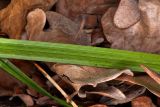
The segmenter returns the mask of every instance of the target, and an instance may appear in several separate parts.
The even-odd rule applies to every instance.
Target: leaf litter
[[[138,51],[153,53],[160,53],[159,42],[160,41],[159,34],[159,16],[160,1],[158,0],[116,0],[45,0],[34,0],[36,1],[26,0],[21,1],[13,0],[11,2],[8,0],[2,0],[0,3],[0,37],[7,37],[17,39],[24,39],[29,40],[51,42],[75,44],[96,46],[101,47],[108,47],[127,50]],[[84,66],[49,63],[42,64],[47,66],[43,68],[49,69],[53,72],[46,71],[50,74],[59,77],[57,82],[61,87],[63,89],[72,90],[70,97],[81,104],[86,105],[82,99],[85,99],[85,102],[93,102],[86,104],[92,107],[123,104],[128,102],[132,102],[132,107],[137,107],[136,100],[144,103],[144,106],[149,101],[151,105],[150,107],[154,106],[154,105],[150,98],[145,96],[146,88],[147,89],[156,96],[160,98],[160,76],[149,68],[144,65],[141,65],[146,74],[135,75],[132,70],[126,69],[121,70],[115,69],[108,69]],[[56,103],[51,101],[46,97],[44,97],[28,87],[22,84],[18,81],[1,70],[0,75],[1,76],[0,83],[0,88],[1,96],[18,96],[27,106],[31,106],[35,104],[35,100],[37,105],[56,105]],[[33,64],[33,62],[19,61],[14,60],[13,63],[40,85],[48,90],[52,92],[52,87],[48,86],[47,80],[41,75]],[[106,104],[104,105],[99,105],[99,103]],[[55,94],[59,96],[57,91]],[[96,102],[93,100],[98,99]],[[138,97],[144,95],[144,97]]]

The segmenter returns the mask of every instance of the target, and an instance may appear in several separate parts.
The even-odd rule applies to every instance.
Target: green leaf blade
[[[30,41],[18,40],[4,39],[0,39],[0,57],[3,58],[10,58],[28,60],[44,61],[49,62],[53,62],[69,64],[74,64],[92,66],[100,67],[111,68],[123,69],[128,68],[135,71],[142,71],[142,69],[138,65],[143,64],[149,67],[158,72],[160,71],[160,55],[143,53],[139,52],[135,52],[120,50],[113,49],[101,48],[86,46],[73,45],[69,44],[50,43],[42,42]]]

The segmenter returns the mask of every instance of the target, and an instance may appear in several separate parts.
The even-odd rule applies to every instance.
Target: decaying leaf
[[[44,10],[48,10],[54,5],[57,0],[33,0],[35,1],[31,0],[11,0],[11,3],[5,8],[0,11],[0,28],[3,32],[7,33],[10,37],[11,38],[20,38],[20,37],[22,34],[23,33],[26,22],[26,17],[29,11],[30,11],[36,8],[40,8]]]
[[[80,97],[85,97],[86,95],[86,93],[84,92],[82,93],[80,89],[81,89],[82,86],[88,85],[92,85],[94,87],[98,86],[97,85],[97,84],[108,81],[112,80],[116,78],[122,74],[124,73],[125,74],[133,76],[133,73],[129,70],[128,69],[120,71],[115,69],[107,69],[92,67],[83,66],[69,65],[55,64],[51,69],[56,72],[56,73],[64,78],[67,82],[73,86],[76,91],[76,93],[78,93]],[[116,91],[118,90],[113,90]],[[107,92],[107,89],[106,90]],[[109,94],[108,95],[109,97]]]
[[[62,76],[63,75],[67,76],[71,81],[78,84],[91,85],[95,86],[99,83],[102,83],[103,82],[112,80],[116,78],[122,74],[124,73],[129,75],[133,76],[133,73],[128,69],[120,71],[115,69],[108,69],[92,67],[84,66],[68,65],[56,64],[50,69],[55,70],[55,71],[57,74]]]
[[[144,93],[146,90],[144,87],[136,85],[133,85],[127,89],[128,90],[124,92],[124,93],[126,97],[127,98],[121,99],[108,99],[105,97],[101,98],[101,101],[99,102],[102,102],[108,105],[116,105],[126,103],[131,101],[135,98]]]
[[[91,42],[91,40],[89,36],[86,36],[84,32],[80,32],[79,37],[79,38],[74,37],[76,36],[76,35],[79,31],[79,24],[74,23],[74,22],[67,18],[55,12],[53,12],[49,11],[45,14],[43,10],[39,9],[36,9],[28,14],[27,19],[27,24],[26,29],[28,37],[29,35],[29,40],[42,41],[52,42],[65,43],[80,44],[85,45],[89,45]],[[49,28],[48,29],[44,31],[43,29],[45,25],[46,21],[46,18],[49,24]],[[38,19],[40,20],[37,20]]]
[[[150,77],[146,75],[138,76],[134,76],[134,77],[127,75],[123,75],[121,76],[115,79],[118,79],[116,80],[126,81],[130,82],[134,84],[140,85],[147,88],[148,90],[157,96],[160,97],[160,85],[156,82]]]
[[[89,91],[85,90],[85,94],[91,94],[100,95],[104,97],[107,97],[119,100],[125,99],[126,97],[124,93],[120,90],[117,88],[113,86],[104,87],[104,85],[103,83],[101,87],[97,86],[95,89],[94,87],[94,91]],[[100,89],[97,89],[98,88]]]
[[[127,28],[134,24],[138,22],[140,18],[140,12],[138,8],[138,1],[136,0],[121,0],[120,2],[117,10],[114,17],[114,22],[117,27],[122,28]]]
[[[120,4],[118,8],[118,9],[114,7],[110,8],[104,15],[102,18],[102,24],[104,33],[107,39],[111,44],[111,47],[114,48],[130,50],[135,51],[142,51],[146,52],[159,53],[160,51],[159,43],[160,41],[159,23],[160,23],[159,17],[160,9],[160,1],[158,0],[149,0],[151,1],[145,0],[139,0],[137,4],[137,0],[124,0],[120,2],[126,2],[130,3],[124,6]],[[129,11],[124,9],[129,9],[131,15],[126,16],[126,12],[125,14],[118,14],[118,12],[127,11]],[[117,22],[113,22],[113,18],[118,20]],[[139,20],[139,11],[141,16]],[[133,20],[131,21],[128,20]],[[123,29],[120,28],[125,28]]]

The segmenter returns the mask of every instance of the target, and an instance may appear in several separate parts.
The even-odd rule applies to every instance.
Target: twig
[[[72,103],[70,104],[74,107],[78,107],[76,103],[72,100],[70,98],[60,86],[50,77],[52,76],[50,76],[45,72],[46,71],[42,69],[38,64],[34,63],[34,64],[46,78],[58,89],[65,98],[66,98],[67,102]]]
[[[160,84],[160,76],[156,73],[150,70],[150,69],[143,65],[140,65],[143,70],[151,77],[159,84]]]

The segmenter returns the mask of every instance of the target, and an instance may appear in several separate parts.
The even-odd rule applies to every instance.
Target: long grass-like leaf
[[[92,66],[110,68],[114,68],[123,69],[128,68],[134,71],[142,71],[142,69],[138,65],[143,64],[149,67],[158,72],[160,72],[160,55],[144,53],[139,52],[135,52],[120,50],[113,49],[101,48],[86,46],[74,45],[68,44],[50,43],[44,42],[28,41],[20,40],[2,39],[1,37],[0,42],[0,57],[3,58],[12,58],[17,59],[32,60],[41,61],[54,62],[70,64],[74,64]]]
[[[69,105],[64,101],[58,98],[53,96],[37,84],[31,79],[27,76],[19,69],[15,66],[9,61],[6,59],[0,59],[0,68],[1,68],[7,72],[14,77],[21,81],[21,82],[34,89],[38,92],[46,96],[47,96],[55,101],[59,104],[66,107],[72,107]]]

